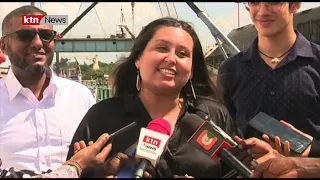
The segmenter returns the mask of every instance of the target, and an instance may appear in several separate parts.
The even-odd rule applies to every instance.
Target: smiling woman
[[[132,50],[129,56],[118,61],[113,71],[115,93],[115,97],[101,101],[90,109],[76,131],[72,143],[82,140],[87,141],[95,141],[102,133],[106,132],[110,134],[135,121],[138,125],[127,133],[120,135],[113,140],[111,156],[118,152],[124,152],[138,140],[141,127],[146,127],[149,122],[153,119],[160,118],[167,120],[171,125],[173,132],[168,144],[168,149],[160,161],[161,165],[157,166],[157,172],[156,177],[173,177],[173,175],[183,175],[188,174],[194,177],[222,177],[224,173],[228,172],[229,168],[225,168],[221,171],[220,163],[209,158],[201,152],[188,145],[186,137],[180,131],[179,121],[187,115],[200,111],[211,117],[215,123],[232,136],[238,133],[229,116],[224,106],[217,101],[215,87],[210,78],[204,58],[204,54],[198,37],[192,26],[183,21],[172,18],[161,18],[153,21],[143,28],[135,40]],[[72,157],[74,150],[70,148],[68,158]]]
[[[145,48],[145,50],[135,62],[135,65],[140,76],[142,84],[141,83],[140,91],[148,91],[161,93],[178,94],[188,81],[190,79],[191,84],[192,74],[191,72],[192,68],[193,42],[192,37],[184,30],[179,27],[163,27],[158,30],[154,35]]]

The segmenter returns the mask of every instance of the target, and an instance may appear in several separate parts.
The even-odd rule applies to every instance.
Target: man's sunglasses
[[[18,39],[23,42],[31,42],[35,37],[38,34],[41,40],[47,42],[51,42],[55,37],[57,33],[56,31],[47,29],[43,29],[36,31],[37,30],[27,29],[24,29],[14,32],[8,34],[3,37],[4,38],[9,35],[16,34]]]

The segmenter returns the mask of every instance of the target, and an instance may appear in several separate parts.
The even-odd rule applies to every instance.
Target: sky
[[[133,23],[131,2],[100,2],[66,34],[64,38],[84,38],[89,35],[94,38],[110,37],[111,34],[115,34],[120,30],[116,26],[120,24],[121,14],[121,7],[125,19],[125,23],[131,31],[133,28],[135,35],[138,35],[143,26],[156,19],[162,17],[161,11],[167,16],[163,3],[159,6],[158,2],[136,2],[134,8],[134,27]],[[200,6],[204,11],[225,35],[226,35],[233,29],[238,27],[238,4],[230,2],[201,2],[196,4]],[[186,3],[182,2],[173,3],[169,1],[168,3],[171,14],[174,13],[173,4],[175,5],[178,18],[191,23],[194,27],[201,41],[204,51],[208,46],[212,46],[215,42],[214,38],[206,25],[202,21],[190,8]],[[51,2],[36,2],[35,5],[36,6],[47,12],[48,15],[68,15],[69,24],[87,8],[92,3],[68,2],[59,3]],[[100,61],[109,63],[110,62],[114,62],[118,59],[116,58],[124,55],[128,55],[128,53],[114,53],[110,52],[106,53],[97,53],[87,52],[89,53],[60,53],[60,57],[81,56],[92,56],[98,54]],[[7,14],[14,9],[24,5],[31,4],[26,2],[21,3],[17,2],[8,3],[0,2],[0,22],[2,25],[2,21],[6,14]],[[240,4],[239,12],[240,26],[250,25],[251,21],[248,13],[245,9],[243,4]],[[320,6],[320,2],[303,2],[300,11]],[[57,32],[61,32],[68,26],[62,25],[57,25],[53,27]],[[83,59],[78,59],[80,63],[86,61],[87,65],[91,63],[90,61]],[[9,60],[0,65],[1,66],[9,66]],[[0,34],[2,34],[1,29],[0,30]]]

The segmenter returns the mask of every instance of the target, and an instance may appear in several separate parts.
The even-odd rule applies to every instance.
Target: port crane
[[[61,58],[70,59],[68,60],[74,59],[77,63],[78,64],[79,64],[78,59],[83,59],[92,61],[93,65],[93,67],[92,67],[94,71],[99,70],[99,60],[98,55],[96,55],[92,57],[88,56],[69,56],[63,57]]]
[[[240,52],[239,50],[232,42],[209,17],[200,7],[193,2],[186,2],[188,5],[197,15],[206,25],[209,29],[211,33],[215,39],[225,59],[229,58],[228,57],[228,55],[224,48],[225,46],[231,55],[232,56],[237,54]],[[211,55],[209,54],[211,53],[207,53],[207,56]]]
[[[172,17],[178,19],[178,15],[176,10],[176,6],[175,6],[174,2],[158,2],[159,7],[162,17],[167,17],[165,16]]]

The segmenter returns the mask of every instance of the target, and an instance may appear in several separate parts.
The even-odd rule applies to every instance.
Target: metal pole
[[[194,2],[186,2],[189,6],[197,15],[207,26],[211,32],[211,34],[215,37],[216,37],[222,41],[222,43],[226,45],[231,54],[231,55],[235,55],[239,53],[240,52],[239,50],[232,42],[215,24],[204,12],[204,11],[197,6]],[[220,47],[221,49],[221,46]]]
[[[78,66],[79,70],[78,79],[80,84],[81,83],[82,85],[82,76],[81,67],[76,57],[74,57],[75,60]]]
[[[214,37],[218,45],[221,52],[225,59],[229,58],[228,57],[227,54],[222,45],[220,41],[217,37]]]
[[[169,10],[168,3],[166,1],[165,4],[168,12],[168,16],[171,17],[170,8]]]
[[[131,2],[132,10],[132,22],[133,20],[132,25],[132,33],[135,34],[135,24],[134,13],[134,9],[135,3],[133,2]]]
[[[98,4],[98,2],[93,2],[87,9],[72,22],[60,35],[61,38],[79,22],[86,14]]]
[[[159,1],[158,3],[159,7],[162,17],[163,17],[163,16],[162,8]]]
[[[126,30],[130,35],[133,42],[135,40],[135,36],[129,29],[126,25],[119,25],[119,27],[122,27],[126,29]]]
[[[178,19],[178,15],[176,9],[174,2],[173,1],[173,6],[176,16],[177,20]]]
[[[59,52],[56,52],[56,74],[59,76],[61,72],[60,67],[59,56]]]

